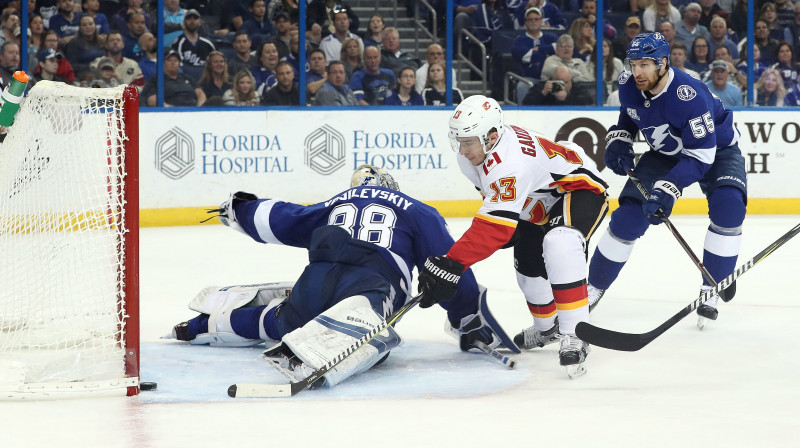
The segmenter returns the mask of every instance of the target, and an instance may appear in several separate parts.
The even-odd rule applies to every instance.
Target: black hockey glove
[[[627,175],[628,172],[634,168],[633,136],[627,131],[616,126],[612,126],[609,130],[606,137],[606,144],[604,157],[604,161],[607,167],[616,174],[623,176]]]
[[[450,259],[444,256],[437,256],[435,257],[430,257],[425,261],[424,268],[420,273],[418,291],[422,296],[420,303],[420,308],[427,308],[441,301],[449,301],[454,298],[461,275],[465,271],[465,266],[458,262]]]

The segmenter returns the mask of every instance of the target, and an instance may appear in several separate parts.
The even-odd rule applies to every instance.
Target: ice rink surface
[[[186,304],[202,287],[297,279],[308,258],[305,250],[258,244],[223,226],[145,228],[141,232],[142,380],[159,382],[159,389],[133,398],[105,398],[42,402],[0,403],[0,447],[323,447],[368,446],[391,447],[703,447],[797,447],[800,355],[796,334],[800,317],[796,278],[800,264],[800,238],[791,241],[739,279],[736,299],[720,305],[720,318],[699,332],[694,313],[639,352],[627,353],[594,348],[588,359],[588,375],[571,381],[558,364],[556,345],[515,356],[519,366],[512,372],[482,354],[464,354],[443,330],[445,315],[441,309],[413,309],[397,326],[406,341],[379,367],[329,390],[306,391],[292,398],[261,400],[229,399],[225,391],[232,382],[283,382],[282,378],[257,357],[262,350],[197,347],[158,339],[177,323],[193,316]],[[642,333],[653,329],[697,297],[701,276],[665,227],[651,228],[639,242],[628,265],[591,317],[594,324],[616,330]],[[477,279],[489,288],[489,307],[511,335],[532,323],[515,279],[510,249],[475,265]],[[796,225],[799,216],[748,216],[739,265]],[[675,216],[673,222],[697,253],[701,254],[707,218]],[[451,230],[455,237],[465,232],[470,219],[450,219]]]

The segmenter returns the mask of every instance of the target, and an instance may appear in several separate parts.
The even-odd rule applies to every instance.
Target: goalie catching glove
[[[452,300],[456,294],[461,275],[466,270],[465,266],[458,262],[443,256],[428,257],[424,265],[424,270],[420,271],[418,292],[422,295],[420,302],[420,308],[427,308],[439,302]]]
[[[239,191],[231,194],[228,200],[222,203],[219,208],[208,210],[208,213],[219,213],[216,216],[222,224],[242,233],[246,233],[236,219],[234,210],[237,205],[244,202],[258,200],[257,196],[251,193]]]

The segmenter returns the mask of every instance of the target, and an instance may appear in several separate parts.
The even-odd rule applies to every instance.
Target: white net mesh
[[[109,89],[76,88],[59,83],[40,82],[29,92],[0,151],[0,390],[23,390],[31,384],[91,382],[125,378],[125,331],[126,317],[124,282],[126,220],[122,192],[125,187],[125,123],[122,106],[124,87]]]

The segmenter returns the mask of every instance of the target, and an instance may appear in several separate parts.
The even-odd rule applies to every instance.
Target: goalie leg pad
[[[190,342],[194,345],[208,345],[220,347],[245,347],[263,343],[267,338],[262,326],[263,316],[282,302],[291,290],[293,285],[290,281],[264,284],[233,286],[220,288],[216,287],[204,288],[192,301],[188,307],[194,310],[208,315],[208,332],[199,334]],[[247,331],[248,336],[258,334],[259,338],[242,336],[234,328],[235,324],[231,321],[239,323],[238,328],[242,328],[242,323],[253,321],[247,313],[236,312],[241,309],[254,307],[265,307],[258,314],[262,317],[256,321],[257,330]]]
[[[332,360],[368,332],[382,323],[384,319],[375,312],[369,299],[362,295],[346,298],[301,327],[285,335],[282,340],[283,345],[288,349],[307,367],[318,369]],[[348,356],[325,375],[325,386],[332,387],[351,376],[365,371],[380,361],[392,349],[400,345],[402,340],[391,326],[368,343]]]

